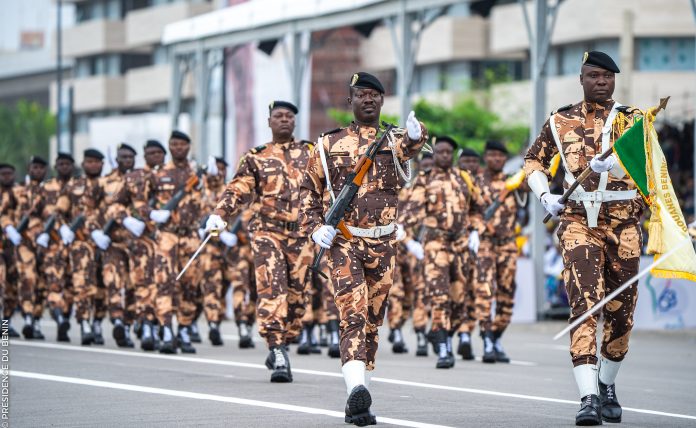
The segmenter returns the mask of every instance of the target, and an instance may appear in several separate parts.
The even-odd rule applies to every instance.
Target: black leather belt
[[[272,219],[268,217],[261,217],[262,223],[269,223],[277,226],[287,231],[291,232],[295,232],[299,230],[299,223],[296,221],[284,221],[280,220]]]

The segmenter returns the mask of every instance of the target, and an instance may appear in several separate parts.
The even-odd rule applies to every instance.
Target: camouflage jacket
[[[102,228],[105,227],[110,220],[116,221],[116,226],[111,231],[110,236],[114,242],[121,242],[129,238],[130,234],[121,226],[122,217],[121,219],[118,212],[122,212],[124,206],[122,199],[126,190],[126,173],[121,173],[118,169],[114,169],[113,171],[99,180],[104,193],[104,197],[99,208],[99,221]]]
[[[57,231],[61,224],[60,214],[57,209],[58,202],[61,196],[65,194],[71,180],[64,181],[57,177],[54,177],[42,183],[41,190],[42,197],[41,220],[45,223],[51,215],[57,215],[53,230]]]
[[[31,181],[30,184],[15,186],[15,196],[17,200],[17,208],[15,214],[15,227],[17,227],[25,215],[29,215],[29,223],[27,228],[24,232],[30,240],[34,241],[42,229],[41,215],[43,203],[42,192],[42,182]]]
[[[484,222],[483,217],[485,210],[495,202],[505,187],[505,181],[507,177],[502,172],[498,173],[493,173],[487,168],[486,168],[475,177],[475,186],[480,190],[481,194],[479,201],[472,204],[472,211],[471,221],[473,230],[477,230],[482,238],[489,238],[501,240],[514,238],[516,232],[514,232],[518,206],[514,195],[511,191],[488,222]]]
[[[99,207],[104,197],[104,193],[100,183],[100,177],[89,178],[91,177],[83,176],[71,179],[66,187],[65,192],[59,196],[56,208],[61,215],[64,223],[70,225],[79,215],[85,215],[85,223],[81,231],[85,233],[83,238],[88,238],[89,233],[101,227],[99,215]]]
[[[614,103],[613,99],[600,104],[583,102],[561,109],[553,114],[557,132],[569,170],[576,177],[588,166],[593,157],[603,152],[608,147],[601,147],[602,131]],[[558,151],[549,120],[547,120],[539,135],[526,154],[524,169],[528,178],[533,171],[542,171],[550,178],[549,166],[552,158]],[[598,219],[610,218],[620,220],[631,218],[639,219],[644,205],[638,195],[634,200],[603,202]],[[617,114],[613,124],[610,138],[612,143],[620,136],[619,131],[629,129],[640,116],[634,113],[634,110],[629,108],[625,112]],[[613,191],[631,190],[636,188],[635,183],[628,177],[618,178],[609,172],[606,190]],[[569,200],[563,214],[584,218],[587,214],[581,202]],[[596,191],[599,183],[599,174],[592,173],[581,185],[587,191]],[[564,188],[568,189],[568,185],[564,180]]]
[[[273,142],[252,149],[241,159],[239,167],[233,179],[227,186],[214,212],[229,222],[244,209],[249,208],[252,204],[256,205],[256,215],[250,220],[249,229],[252,233],[257,230],[271,230],[297,238],[303,236],[297,227],[301,179],[309,158],[311,146],[308,142],[292,140],[285,142]],[[283,227],[288,223],[292,225]]]
[[[17,206],[16,191],[17,184],[13,184],[12,187],[7,188],[3,187],[0,192],[0,226],[4,235],[4,229],[9,225],[16,226],[16,210]]]
[[[377,153],[375,159],[354,199],[351,203],[344,218],[346,225],[363,228],[368,228],[393,223],[398,217],[398,195],[403,183],[397,172],[392,149],[385,143]],[[338,129],[322,135],[320,140],[326,155],[330,180],[336,197],[346,183],[346,178],[355,166],[360,156],[364,154],[377,135],[377,129],[352,123],[349,127]],[[313,150],[302,182],[301,201],[301,227],[308,237],[324,223],[324,213],[328,210],[330,200],[327,195],[326,180],[318,147]],[[421,123],[422,135],[420,141],[413,141],[408,138],[404,129],[393,129],[394,149],[398,161],[404,163],[416,155],[421,149],[428,138],[426,127]]]

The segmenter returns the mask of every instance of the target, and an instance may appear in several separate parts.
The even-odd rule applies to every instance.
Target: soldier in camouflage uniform
[[[72,292],[69,288],[68,273],[68,248],[61,240],[58,234],[60,223],[57,211],[57,204],[60,197],[67,188],[74,172],[74,158],[68,153],[58,153],[55,164],[57,176],[43,183],[41,190],[43,199],[42,203],[41,216],[44,225],[42,233],[37,237],[36,241],[42,255],[41,269],[48,287],[48,302],[51,315],[57,324],[57,341],[69,342],[68,331],[70,327],[69,321],[72,304]],[[53,228],[47,229],[49,222],[53,222]]]
[[[41,287],[45,285],[40,277],[38,252],[35,240],[42,230],[41,217],[41,208],[42,202],[41,185],[46,176],[47,170],[47,161],[37,156],[33,156],[30,161],[28,170],[29,182],[22,186],[14,187],[18,203],[15,216],[17,226],[25,216],[29,219],[28,225],[22,233],[22,238],[19,243],[15,243],[17,268],[19,275],[19,287],[18,292],[20,306],[25,322],[22,332],[26,339],[44,339],[39,322],[43,308],[42,292]]]
[[[529,185],[549,212],[560,217],[558,233],[564,265],[563,277],[571,308],[570,323],[638,272],[642,243],[642,235],[639,223],[644,206],[635,184],[625,173],[614,155],[603,161],[597,158],[621,136],[621,130],[628,130],[640,116],[639,111],[621,105],[612,99],[615,86],[615,74],[620,70],[606,53],[594,51],[585,54],[580,74],[580,82],[583,88],[584,101],[561,108],[552,114],[525,157],[525,169]],[[570,352],[581,399],[581,407],[576,416],[576,425],[600,425],[603,421],[620,423],[622,411],[615,393],[615,379],[622,361],[627,353],[637,296],[637,282],[601,309],[604,325],[599,362],[596,347],[597,323],[601,313],[592,316],[570,332]],[[565,188],[589,165],[596,174],[591,174],[574,192],[565,206],[559,202],[561,196],[549,193],[550,160],[559,151],[565,170]]]
[[[22,239],[17,232],[11,237],[8,233],[8,227],[14,229],[15,213],[17,202],[15,195],[15,166],[3,162],[0,166],[0,228],[3,232],[3,237],[0,243],[0,295],[2,306],[3,325],[8,325],[8,333],[10,337],[20,337],[11,324],[11,318],[17,306],[17,293],[18,275],[15,260],[15,245],[13,240]]]
[[[452,167],[453,153],[457,146],[456,142],[450,137],[441,136],[436,139],[433,156],[435,165],[429,174],[420,173],[413,185],[405,211],[404,224],[409,229],[421,224],[426,228],[423,236],[424,242],[424,273],[426,285],[426,294],[430,300],[432,316],[432,323],[429,337],[437,346],[438,355],[437,368],[450,368],[454,366],[451,337],[458,326],[452,327],[454,305],[463,305],[463,274],[458,255],[464,250],[460,246],[468,224],[470,191],[457,168]]]
[[[257,312],[260,334],[266,341],[270,352],[265,364],[272,370],[271,382],[292,382],[292,376],[286,347],[300,332],[310,285],[307,273],[311,263],[312,249],[307,237],[299,231],[298,222],[300,182],[308,159],[311,145],[304,141],[297,141],[293,136],[297,108],[292,104],[281,100],[270,103],[268,123],[274,139],[271,143],[255,148],[243,157],[235,177],[228,185],[213,215],[209,218],[208,229],[221,229],[223,218],[230,219],[254,203],[258,203],[259,210],[248,226],[253,237],[252,243],[258,295]]]
[[[411,177],[401,172],[408,160],[417,155],[427,138],[427,132],[411,112],[406,122],[407,129],[393,129],[388,142],[378,151],[360,189],[351,203],[344,219],[354,237],[350,242],[343,235],[336,237],[337,230],[324,223],[324,214],[328,209],[330,200],[326,193],[340,192],[359,158],[378,136],[380,112],[383,104],[384,88],[377,78],[362,71],[353,75],[350,84],[348,101],[352,108],[354,120],[349,126],[323,134],[311,156],[302,185],[302,230],[327,251],[335,302],[340,314],[340,348],[343,374],[349,396],[346,405],[346,422],[360,425],[374,422],[374,415],[370,414],[371,397],[368,389],[366,371],[374,371],[378,340],[378,327],[382,324],[389,291],[392,284],[396,253],[395,237],[399,188]]]

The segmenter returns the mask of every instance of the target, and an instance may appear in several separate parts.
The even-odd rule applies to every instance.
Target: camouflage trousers
[[[463,307],[463,280],[460,259],[457,255],[459,249],[453,242],[440,238],[427,241],[424,247],[425,252],[424,263],[424,275],[426,286],[426,294],[430,301],[432,322],[431,331],[445,330],[449,333],[452,329],[453,307]]]
[[[256,311],[257,293],[252,251],[251,247],[248,243],[244,243],[240,240],[238,246],[230,249],[225,252],[225,263],[223,271],[224,282],[221,294],[222,297],[226,296],[228,287],[232,287],[232,302],[234,317],[237,324],[243,322],[250,326],[256,321]]]
[[[312,249],[309,240],[305,238],[295,239],[280,233],[265,230],[254,232],[252,241],[257,291],[257,316],[260,334],[266,341],[269,348],[289,343],[301,333],[302,321],[305,311],[305,303],[309,293],[310,285],[308,269],[312,261]]]
[[[585,219],[562,219],[558,233],[564,265],[563,277],[571,309],[570,323],[637,273],[642,245],[642,234],[637,221],[632,219],[621,223],[617,221],[612,225],[601,224],[596,228],[588,228]],[[601,355],[612,361],[622,361],[628,351],[628,343],[633,324],[633,315],[638,295],[637,284],[633,284],[603,307],[601,311],[604,320]],[[599,314],[596,313],[570,332],[570,352],[574,366],[597,363],[596,337]]]
[[[223,310],[222,301],[223,277],[224,253],[228,248],[218,240],[217,242],[209,242],[200,257],[200,263],[202,271],[202,277],[200,294],[202,309],[208,322],[219,322]]]
[[[135,286],[130,280],[129,271],[129,256],[127,244],[123,242],[113,242],[106,251],[102,252],[102,273],[104,285],[108,294],[108,307],[109,315],[112,320],[117,319],[121,319],[125,324],[130,325],[136,320],[136,309]]]
[[[194,320],[196,313],[196,301],[198,290],[198,285],[202,276],[202,272],[199,260],[193,263],[179,281],[176,281],[176,277],[201,243],[196,230],[182,231],[178,234],[167,231],[158,231],[156,240],[157,244],[156,249],[154,276],[158,287],[155,302],[157,317],[161,325],[171,325],[175,311],[179,325],[190,325]]]
[[[8,241],[3,243],[0,255],[1,263],[4,269],[4,274],[0,276],[0,289],[2,300],[3,318],[8,318],[12,316],[18,304],[17,290],[19,279],[19,275],[17,271],[14,247]]]
[[[69,256],[67,247],[61,242],[52,241],[47,249],[43,250],[42,265],[42,269],[48,289],[48,305],[51,310],[58,308],[64,314],[68,314],[72,303],[72,295],[68,288],[68,281],[67,277]]]
[[[324,324],[332,320],[339,320],[339,313],[334,298],[334,292],[332,283],[330,279],[326,279],[317,274],[313,274],[313,281],[318,283],[317,287],[320,289],[321,295],[321,312],[318,318],[320,323]],[[330,278],[330,271],[328,266],[327,257],[324,257],[321,262],[320,267],[321,271],[325,274],[327,278]]]
[[[515,278],[517,256],[517,249],[514,239],[499,246],[494,244],[489,240],[484,238],[481,242],[477,256],[477,280],[475,294],[476,317],[479,323],[479,327],[482,334],[490,331],[502,334],[510,323],[514,304],[514,296],[516,287]],[[495,300],[496,307],[494,319],[491,314],[492,304]]]
[[[69,251],[69,261],[72,271],[72,283],[74,291],[75,317],[78,321],[87,320],[91,320],[92,316],[99,318],[103,317],[104,292],[103,287],[98,287],[98,273],[97,252],[94,243],[90,241],[76,240],[71,244]]]
[[[329,264],[334,292],[334,299],[340,315],[340,351],[342,364],[352,360],[364,361],[368,370],[374,370],[378,343],[378,327],[382,325],[386,309],[389,292],[392,285],[396,254],[396,241],[387,237],[379,239],[355,238],[349,243],[339,235],[329,251]]]
[[[410,272],[411,256],[408,252],[404,244],[400,243],[397,246],[396,262],[394,272],[394,283],[389,293],[388,308],[387,316],[390,329],[400,329],[408,319],[412,310],[414,294],[414,286]]]
[[[155,282],[154,271],[156,244],[149,236],[144,235],[139,238],[130,240],[129,245],[130,254],[129,267],[129,277],[130,283],[134,287],[135,299],[135,308],[136,316],[141,322],[148,321],[152,322],[156,321],[155,301],[157,294],[157,283]]]
[[[461,271],[461,280],[457,281],[451,290],[450,295],[453,303],[452,310],[452,331],[459,333],[470,333],[474,331],[477,319],[476,317],[475,296],[476,259],[468,249],[468,241],[462,246],[463,250],[457,252],[455,259]]]
[[[423,263],[413,256],[410,257],[409,270],[409,275],[413,284],[414,293],[413,304],[413,322],[414,330],[419,331],[424,331],[427,327],[430,314],[430,301],[426,294],[426,285],[423,273]]]
[[[34,315],[35,310],[34,306],[37,299],[40,284],[38,260],[36,247],[32,241],[24,238],[21,243],[16,247],[16,255],[15,259],[19,276],[19,285],[18,292],[19,302],[23,315]]]

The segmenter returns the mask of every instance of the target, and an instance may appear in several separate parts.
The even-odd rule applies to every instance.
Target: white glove
[[[111,239],[101,230],[97,229],[90,233],[92,239],[101,250],[107,250],[111,243]]]
[[[317,231],[312,234],[312,239],[315,243],[321,247],[329,250],[334,239],[337,234],[337,230],[333,227],[329,225],[322,225]]]
[[[220,216],[215,214],[211,214],[208,218],[206,222],[205,231],[206,233],[211,232],[217,232],[225,230],[227,224]]]
[[[548,213],[553,214],[551,215],[556,216],[564,209],[564,204],[560,203],[562,196],[549,193],[542,194],[541,200],[542,204]]]
[[[5,232],[8,238],[13,244],[14,246],[18,246],[21,242],[22,241],[22,237],[21,235],[13,225],[9,225],[5,227]]]
[[[421,136],[422,136],[421,131],[421,126],[418,120],[416,119],[414,111],[411,111],[408,116],[406,123],[408,137],[412,140],[416,141],[420,140]]]
[[[212,176],[216,176],[219,172],[217,167],[217,163],[215,157],[211,155],[208,159],[207,164],[207,174]]]
[[[422,260],[424,257],[424,250],[422,245],[417,241],[413,240],[408,240],[410,241],[406,242],[406,246],[409,252],[415,256],[417,260]]]
[[[238,239],[237,235],[226,230],[224,230],[220,233],[219,237],[223,244],[227,246],[228,247],[233,247],[237,245],[238,241]]]
[[[204,228],[199,228],[198,231],[199,238],[202,240],[204,240],[206,236],[206,232]]]
[[[69,226],[68,226],[64,224],[59,228],[59,232],[64,245],[69,245],[74,241],[75,237],[75,233],[71,230]]]
[[[600,160],[598,156],[594,157],[590,162],[590,166],[593,171],[597,173],[602,173],[610,170],[616,166],[617,161],[616,157],[612,153],[608,158],[604,160]]]
[[[480,240],[478,231],[475,230],[470,233],[469,238],[468,246],[469,250],[473,252],[474,254],[478,254],[479,249],[480,245]]]
[[[169,220],[171,213],[171,211],[167,210],[152,210],[150,213],[150,219],[155,222],[158,223],[165,223]]]
[[[44,232],[43,231],[36,239],[36,243],[40,246],[47,249],[50,241],[50,237],[48,233]]]
[[[133,217],[129,216],[123,219],[123,225],[130,233],[136,237],[140,237],[145,229],[145,223]]]
[[[406,233],[402,225],[401,224],[397,224],[396,236],[395,237],[397,241],[401,241],[406,237]]]

